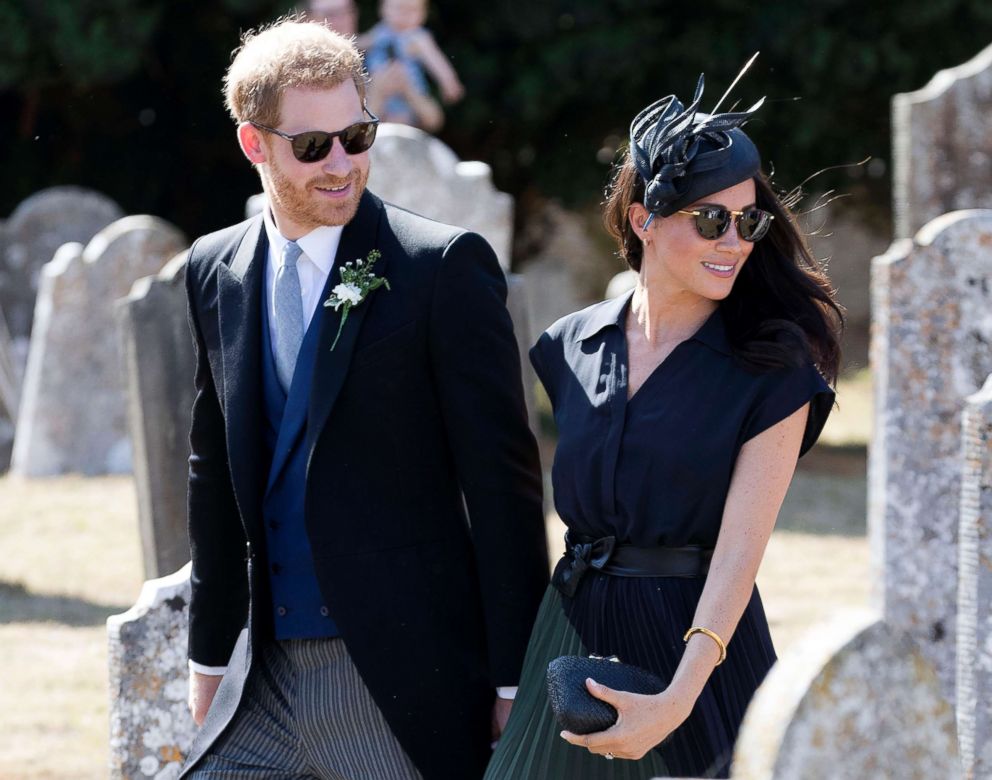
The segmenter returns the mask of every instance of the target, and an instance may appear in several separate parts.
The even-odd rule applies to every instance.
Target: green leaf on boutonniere
[[[332,352],[339,339],[350,310],[363,302],[371,292],[384,285],[388,291],[390,287],[388,280],[375,274],[372,269],[382,254],[375,249],[370,251],[365,260],[357,259],[344,265],[340,269],[341,283],[334,287],[329,297],[324,303],[324,307],[332,307],[335,311],[343,310],[338,331],[331,347]]]

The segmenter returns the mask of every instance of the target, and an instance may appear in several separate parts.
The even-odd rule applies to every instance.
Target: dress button
[[[328,617],[329,615],[329,611],[327,607],[323,605],[320,609],[320,614],[324,617]]]
[[[285,606],[278,606],[276,611],[278,616],[283,617],[287,615],[288,611]]]

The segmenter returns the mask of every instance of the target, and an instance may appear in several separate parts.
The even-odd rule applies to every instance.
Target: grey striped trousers
[[[341,639],[303,639],[271,642],[264,647],[251,672],[240,704],[232,721],[189,776],[203,780],[225,778],[252,780],[299,780],[313,778],[324,780],[420,780],[420,775],[395,738],[356,669]]]

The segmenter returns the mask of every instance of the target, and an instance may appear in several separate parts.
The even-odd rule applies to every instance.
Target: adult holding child
[[[673,95],[649,105],[631,122],[629,146],[615,170],[605,205],[605,224],[639,281],[632,292],[569,315],[552,325],[531,351],[532,362],[551,399],[560,437],[552,474],[556,507],[568,529],[565,555],[557,566],[533,631],[513,713],[487,772],[487,780],[646,778],[658,776],[727,777],[733,746],[746,706],[776,658],[754,577],[799,457],[814,445],[832,406],[839,359],[838,334],[843,318],[826,277],[807,248],[789,210],[761,174],[759,150],[740,127],[761,104],[741,113],[700,113],[703,77],[688,108]],[[593,734],[562,733],[549,708],[545,677],[549,662],[559,656],[607,655],[655,674],[668,687],[653,696],[621,692],[588,680],[587,690],[619,711],[615,726]]]
[[[445,122],[443,110],[430,94],[427,75],[436,81],[445,104],[457,103],[464,95],[464,88],[453,66],[439,47],[430,31],[424,26],[428,12],[428,0],[379,0],[380,21],[357,39],[359,47],[366,51],[366,62],[373,79],[369,95],[370,109],[385,121],[412,125],[430,132],[437,132]]]

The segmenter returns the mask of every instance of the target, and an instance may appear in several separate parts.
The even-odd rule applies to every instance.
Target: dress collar
[[[599,333],[607,327],[617,327],[622,333],[625,328],[625,320],[634,291],[632,290],[616,298],[605,301],[595,307],[588,313],[582,326],[577,330],[576,341],[583,341]],[[721,307],[718,306],[702,325],[688,340],[697,341],[723,354],[731,355],[732,351],[726,333],[726,327]]]

